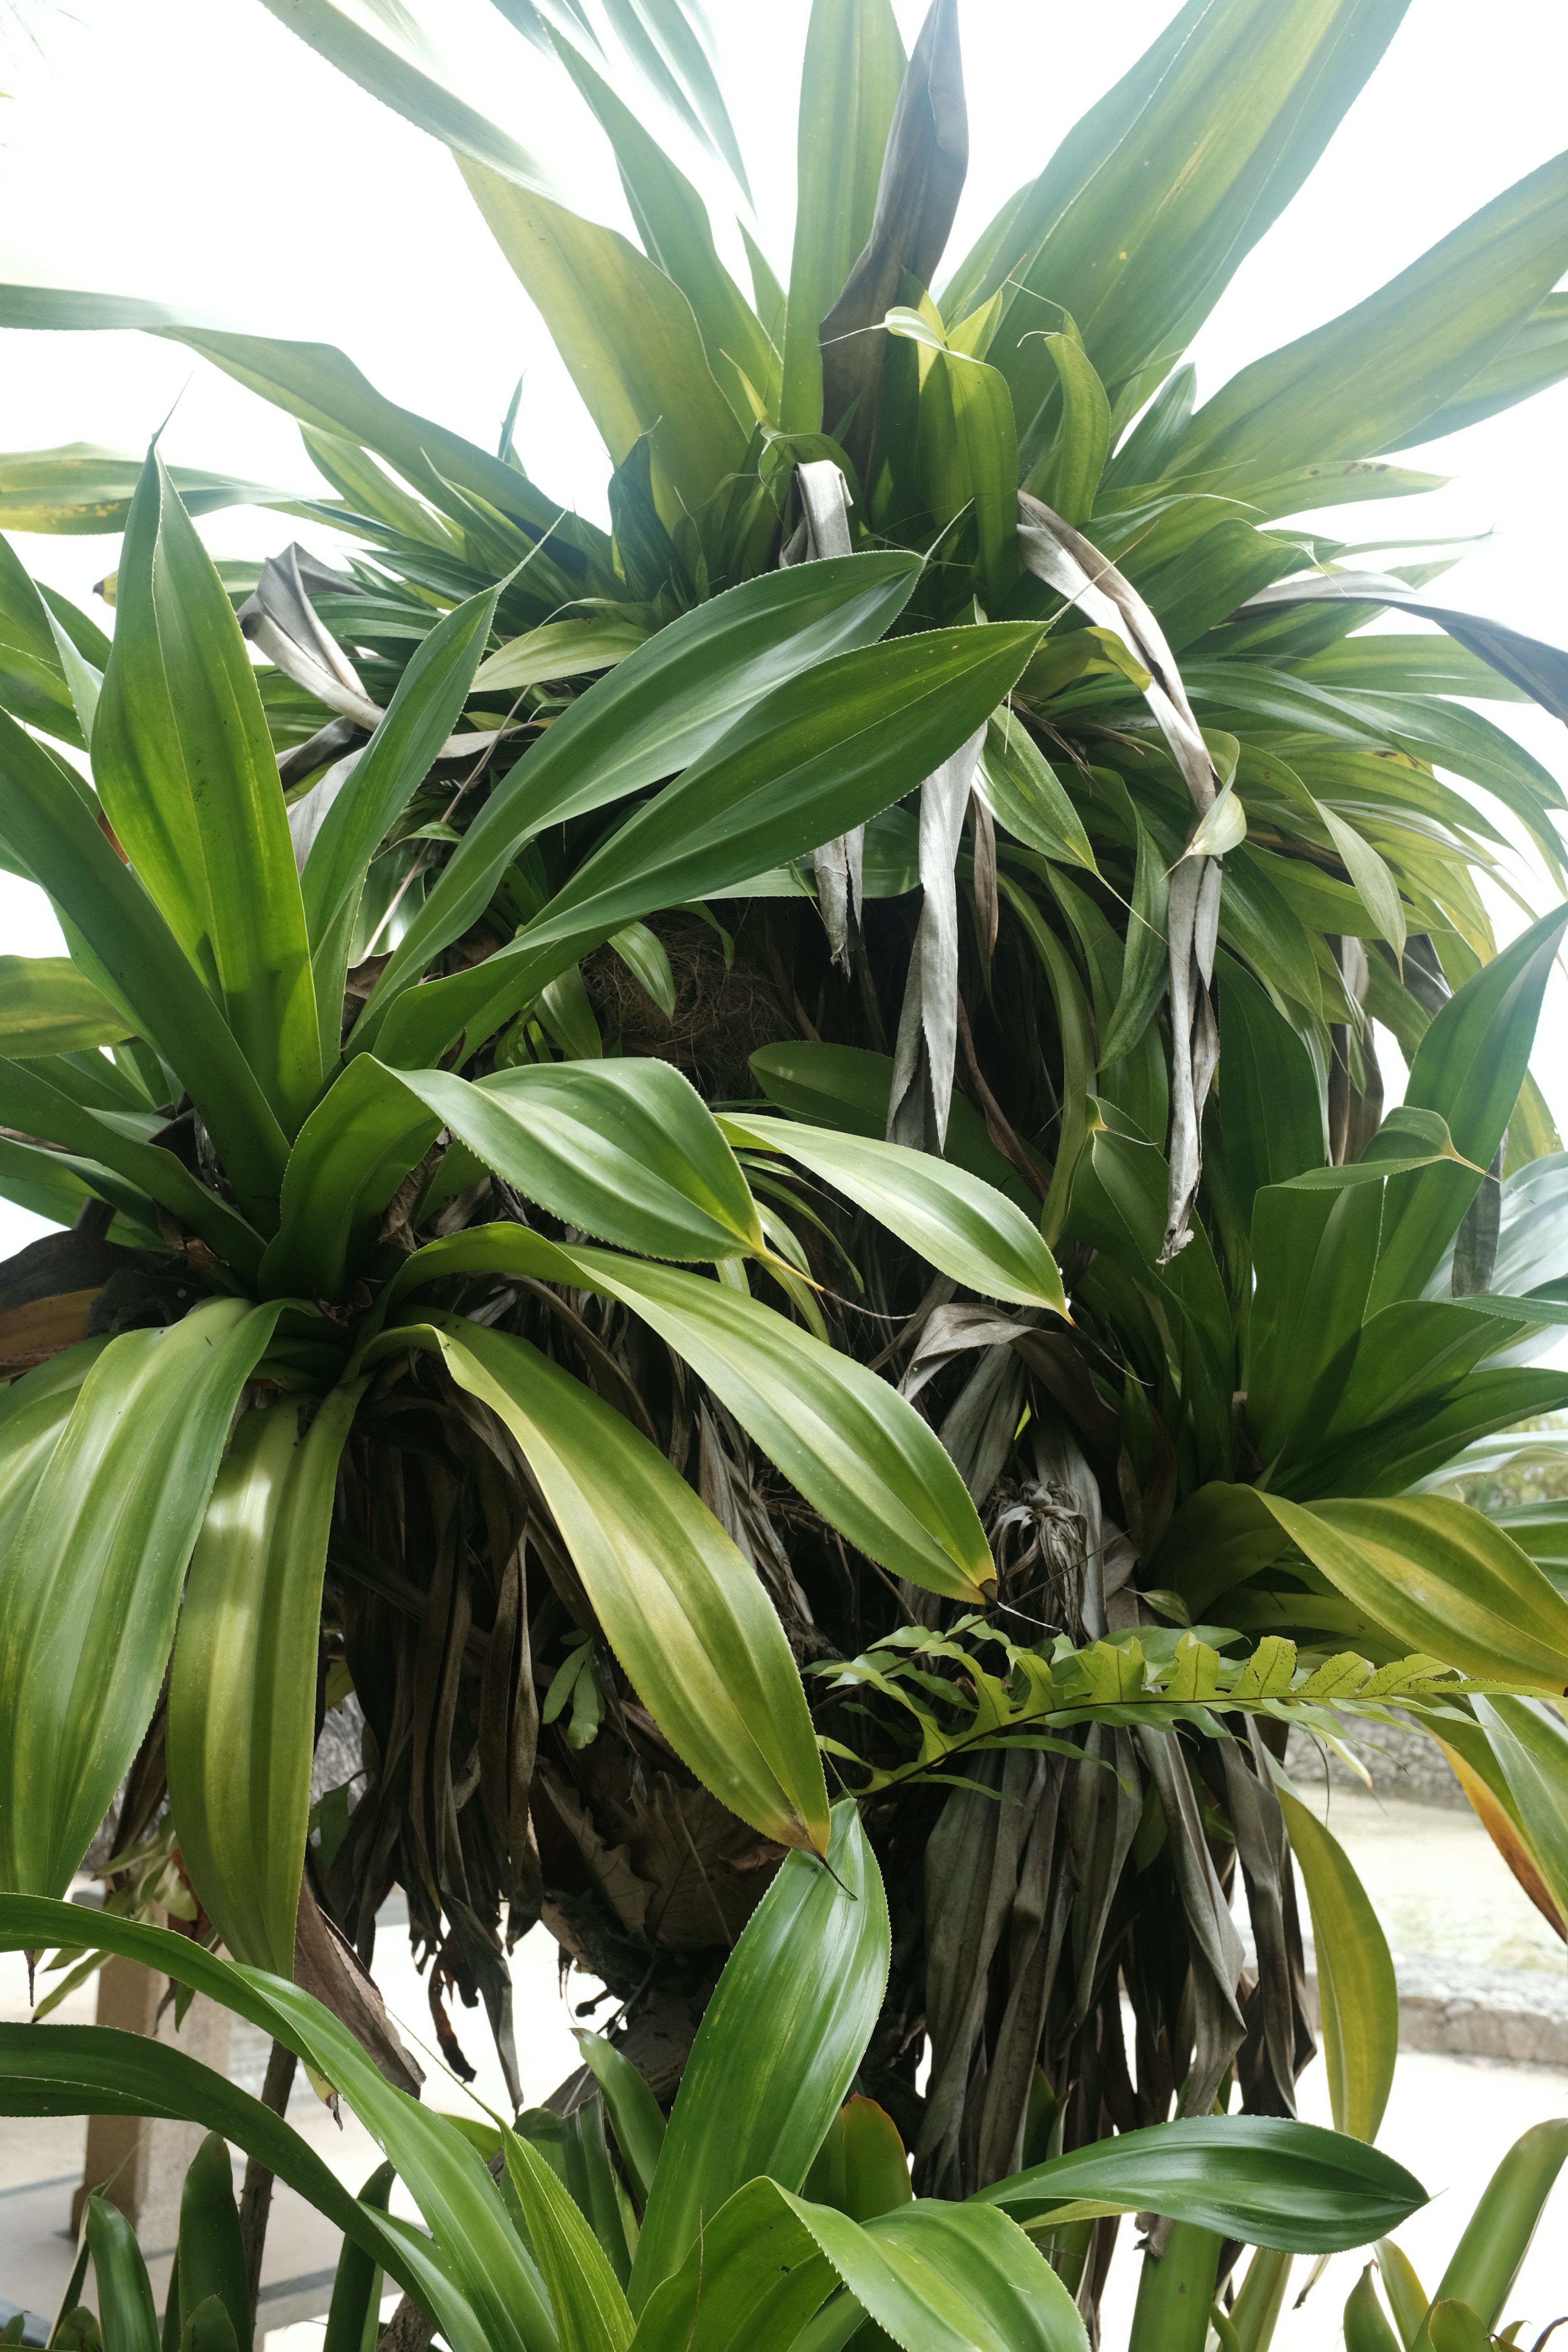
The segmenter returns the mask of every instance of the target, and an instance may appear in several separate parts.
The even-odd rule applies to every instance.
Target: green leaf
[[[1069,331],[1047,332],[1041,338],[1057,369],[1062,394],[1061,414],[1054,443],[1029,478],[1026,487],[1068,522],[1079,527],[1089,520],[1109,453],[1111,432],[1110,406],[1103,385],[1069,320]]]
[[[1433,440],[1495,415],[1561,380],[1568,365],[1568,294],[1547,294],[1492,358],[1466,382],[1458,394],[1426,418],[1407,436],[1408,442]],[[1391,441],[1386,446],[1392,450],[1406,445],[1404,441]]]
[[[616,1297],[647,1322],[717,1397],[807,1501],[856,1546],[897,1576],[974,1606],[994,1589],[995,1570],[973,1506],[952,1460],[929,1426],[894,1388],[751,1297],[715,1281],[591,1249],[559,1249],[512,1227],[475,1227],[419,1252],[400,1270],[392,1293],[395,1303],[418,1284],[469,1270],[525,1273]]]
[[[266,1294],[341,1297],[350,1285],[358,1258],[373,1241],[377,1220],[437,1138],[441,1119],[418,1092],[405,1087],[368,1055],[352,1061],[323,1096],[300,1131],[284,1172],[278,1228],[262,1261],[258,1280]]]
[[[1568,908],[1557,908],[1526,931],[1446,1002],[1429,1025],[1412,1060],[1405,1108],[1435,1111],[1447,1121],[1455,1150],[1474,1166],[1440,1165],[1390,1180],[1373,1304],[1419,1293],[1441,1259],[1484,1179],[1475,1171],[1488,1168],[1519,1100],[1552,964],[1568,923]]]
[[[144,460],[82,442],[57,447],[0,456],[0,529],[62,535],[100,535],[123,530]],[[154,306],[114,297],[100,298],[15,285],[0,289],[0,303],[8,326],[157,325],[161,317]],[[197,516],[233,506],[289,507],[294,503],[291,494],[260,485],[185,467],[173,467],[169,475],[188,514]],[[110,642],[102,637],[95,651],[72,621],[70,635],[88,658],[101,669]],[[57,614],[66,603],[40,585],[38,593]],[[101,318],[80,315],[95,303],[103,307]]]
[[[1397,884],[1385,860],[1365,837],[1325,803],[1320,802],[1317,808],[1352,882],[1379,933],[1394,948],[1396,957],[1403,957],[1406,934],[1405,914]]]
[[[477,162],[459,158],[459,168],[498,244],[536,307],[616,467],[646,434],[651,447],[655,501],[668,529],[705,504],[725,479],[743,467],[749,436],[714,380],[690,303],[678,287],[624,237]]]
[[[835,656],[761,697],[726,735],[583,861],[559,893],[510,945],[472,970],[426,986],[377,1044],[383,1058],[406,1065],[438,1060],[463,1027],[484,1035],[585,948],[656,909],[716,895],[738,880],[784,864],[888,808],[972,735],[1013,685],[1038,638],[1027,625],[921,632]]]
[[[226,331],[204,316],[150,300],[12,283],[0,285],[0,324],[13,328],[58,330],[141,329],[186,344],[258,394],[279,406],[313,431],[360,444],[384,457],[440,511],[472,520],[460,494],[475,494],[537,534],[549,530],[555,544],[577,552],[575,593],[617,593],[606,535],[555,505],[516,468],[437,424],[389,403],[332,345],[279,341]],[[295,502],[220,478],[206,505]],[[203,511],[201,484],[213,478],[174,471],[172,478],[189,512]],[[100,512],[72,527],[100,531],[113,526]],[[139,468],[118,460],[127,498]]]
[[[440,1353],[454,1381],[498,1413],[522,1449],[616,1656],[665,1736],[704,1785],[763,1834],[790,1847],[827,1847],[826,1784],[804,1692],[782,1627],[753,1571],[668,1462],[616,1412],[523,1340],[449,1316],[432,1314],[425,1323],[389,1329],[373,1352],[416,1345]]]
[[[880,173],[906,60],[889,0],[813,0],[802,73],[797,133],[797,203],[785,324],[780,421],[785,433],[834,432],[839,421],[823,415],[823,370],[819,334],[870,234]]]
[[[523,1066],[471,1084],[443,1070],[395,1072],[363,1055],[353,1061],[302,1129],[284,1181],[282,1223],[263,1263],[261,1282],[270,1291],[341,1297],[383,1211],[442,1126],[475,1157],[571,1225],[623,1247],[666,1258],[714,1261],[764,1248],[756,1204],[723,1134],[689,1085],[671,1065],[651,1058]]]
[[[291,1977],[298,1907],[309,1821],[321,1588],[339,1460],[365,1381],[334,1389],[301,1429],[300,1406],[289,1402],[245,1414],[216,1479],[192,1558],[170,1681],[167,1719],[167,1772],[182,1854],[202,1903],[234,1958]]]
[[[645,80],[668,103],[712,154],[727,163],[749,205],[752,202],[741,152],[712,62],[711,39],[695,0],[605,0],[605,14]]]
[[[1568,1731],[1556,1713],[1542,1703],[1512,1697],[1478,1697],[1471,1702],[1515,1807],[1536,1868],[1563,1916],[1568,1919]]]
[[[1339,1843],[1307,1808],[1283,1788],[1278,1793],[1290,1843],[1306,1887],[1311,1918],[1331,2114],[1336,2130],[1369,2143],[1375,2139],[1393,2082],[1398,2043],[1399,2000],[1394,1967],[1385,1937],[1359,1879]]]
[[[310,2204],[369,2246],[396,2278],[412,2287],[416,2275],[397,2245],[354,2212],[354,2201],[305,2140],[272,2111],[179,2048],[128,2032],[94,2027],[0,2024],[0,2112],[16,2116],[79,2113],[142,2116],[202,2122],[258,2158]],[[244,2012],[256,2007],[228,1977],[226,1965],[184,1937],[105,1915],[105,1948],[150,1934],[194,1951],[206,1969],[203,1989]],[[0,1919],[45,1916],[44,1938],[79,1934],[59,1906],[28,1904],[19,1912],[16,1898],[0,1897]],[[104,2208],[124,2230],[132,2252],[137,2252],[130,2226],[112,2206]],[[161,1949],[133,1944],[133,1957],[159,1959]],[[20,1948],[19,1934],[6,1924],[7,1948]]]
[[[281,1128],[222,1013],[149,898],[111,847],[87,802],[69,787],[59,767],[35,740],[0,713],[0,841],[44,888],[90,947],[93,978],[101,991],[128,1009],[127,1027],[147,1040],[184,1081],[195,1099],[246,1215],[270,1227],[288,1147]]]
[[[1073,1177],[1089,1131],[1091,1090],[1098,1069],[1098,1055],[1088,995],[1072,958],[1030,895],[1005,874],[998,877],[1005,901],[1017,918],[1046,974],[1062,1041],[1064,1108],[1058,1133],[1056,1156],[1041,1220],[1042,1234],[1053,1244],[1059,1239],[1067,1219]]]
[[[1367,2264],[1345,2303],[1342,2322],[1346,2352],[1403,2352],[1401,2339],[1393,2330],[1380,2303],[1373,2282],[1374,2265]]]
[[[143,884],[217,1003],[282,1127],[292,1132],[321,1084],[321,1065],[309,945],[288,820],[260,697],[234,609],[154,449],[133,502],[120,569],[116,631],[94,731],[94,767],[107,815]]]
[[[1093,849],[1074,804],[1022,723],[1009,713],[990,719],[974,786],[998,824],[1031,849],[1048,857],[1098,873]]]
[[[86,737],[65,670],[57,622],[40,587],[33,581],[5,540],[0,537],[0,704],[23,722],[81,749]],[[0,521],[5,520],[11,464],[0,457]]]
[[[317,951],[341,917],[356,904],[369,863],[451,734],[471,688],[493,622],[500,587],[477,594],[441,617],[422,641],[400,678],[387,711],[316,829],[301,875],[303,903],[312,948]],[[335,966],[322,971],[323,1014],[330,1016],[334,1050],[341,1019],[342,972]]]
[[[470,1087],[437,1071],[404,1077],[467,1146],[500,1172],[568,1224],[623,1247],[664,1259],[713,1259],[763,1248],[756,1205],[724,1134],[689,1083],[670,1065],[657,1059],[629,1058],[595,1064],[536,1065],[497,1073]]]
[[[585,618],[547,623],[506,644],[481,662],[473,680],[474,691],[516,692],[550,680],[573,677],[611,668],[647,643],[648,631],[630,622]]]
[[[1444,2299],[1434,2305],[1423,2334],[1431,2352],[1491,2352],[1494,2339],[1473,2308],[1456,2299]]]
[[[1325,1161],[1324,1107],[1312,1055],[1300,1033],[1275,1007],[1258,981],[1227,956],[1219,963],[1219,1012],[1224,1074],[1218,1084],[1226,1160],[1243,1222],[1250,1227],[1256,1196],[1263,1188],[1282,1183]]]
[[[255,1275],[264,1247],[258,1234],[216,1192],[204,1184],[172,1151],[140,1139],[159,1123],[155,1118],[86,1108],[44,1077],[43,1071],[53,1064],[0,1060],[0,1123],[77,1152],[127,1179],[146,1198],[167,1208],[245,1278]]]
[[[1233,2352],[1219,2326],[1210,2326],[1218,2306],[1215,2300],[1218,2263],[1223,2242],[1218,2233],[1179,2221],[1170,2230],[1162,2251],[1147,2250],[1142,2263],[1130,2339],[1131,2352],[1203,2352],[1213,2331],[1225,2352]],[[1237,2330],[1220,2315],[1235,2338]]]
[[[1258,2245],[1311,2254],[1358,2246],[1395,2226],[1428,2200],[1423,2188],[1405,2168],[1367,2145],[1331,2131],[1286,2119],[1255,2116],[1185,2118],[1119,2136],[1043,2163],[980,2191],[973,2202],[996,2203],[1028,2227],[1056,2226],[1078,2214],[1147,2210]]]
[[[1378,60],[1403,13],[1399,1],[1288,0],[1261,11],[1240,0],[1189,0],[1142,59],[1068,133],[1009,222],[1006,236],[977,268],[963,264],[944,300],[969,308],[1004,285],[1010,301],[992,352],[1011,380],[1026,469],[1038,460],[1055,415],[1055,371],[1040,341],[1022,340],[1030,331],[1057,324],[1058,304],[1072,313],[1097,373],[1112,394],[1148,369],[1155,385],[1205,318],[1243,258],[1294,196]]]
[[[239,2339],[236,2334],[232,2320],[221,2299],[216,2295],[209,2295],[197,2304],[184,2321],[178,2339],[178,2352],[238,2352]],[[173,2281],[177,2282],[177,2263],[171,2275]]]
[[[734,1948],[702,2020],[681,2080],[636,2252],[629,2295],[639,2313],[656,2288],[679,2267],[727,2200],[760,2173],[796,2185],[803,2179],[858,2066],[881,2006],[890,1951],[889,1917],[879,1874],[853,1801],[834,1806],[825,1868],[808,1853],[789,1854]]]
[[[1504,192],[1372,296],[1329,323],[1241,371],[1198,412],[1170,470],[1234,468],[1226,487],[1241,490],[1249,474],[1265,467],[1272,475],[1326,455],[1355,458],[1405,446],[1505,348],[1568,265],[1568,158],[1567,154],[1550,161]]]
[[[791,2196],[771,2179],[755,2179],[736,2191],[709,2220],[680,2269],[651,2294],[634,2340],[637,2352],[718,2352],[718,2347],[799,2345],[804,2352],[835,2352],[860,2331],[871,2341],[890,2341],[925,2352],[1086,2352],[1087,2336],[1071,2297],[1028,2241],[999,2213],[932,2202],[912,2203],[862,2226],[831,2207]],[[840,2284],[846,2292],[810,2326],[812,2315]]]
[[[227,2145],[217,2133],[209,2132],[186,2171],[181,2199],[176,2273],[183,2330],[207,2298],[216,2298],[220,2310],[226,2314],[236,2344],[244,2344],[252,2325],[247,2259],[234,2195],[232,2168]]]
[[[755,418],[744,384],[761,400],[774,394],[779,361],[767,335],[718,255],[707,210],[698,193],[634,113],[565,42],[556,42],[562,60],[610,140],[644,253],[686,296],[697,321],[710,369],[748,433]]]
[[[1169,877],[1162,850],[1134,810],[1136,856],[1133,887],[1121,990],[1110,1018],[1101,1028],[1099,1053],[1100,1068],[1108,1068],[1135,1048],[1153,1018],[1169,981]]]
[[[888,331],[914,341],[940,356],[941,366],[921,364],[919,436],[927,502],[937,526],[943,528],[971,507],[975,518],[981,585],[987,606],[1000,607],[1016,579],[1017,460],[1012,404],[1005,379],[982,361],[949,346],[940,330],[918,310],[896,308],[886,313]]]
[[[633,2316],[609,2263],[578,2206],[551,2168],[519,2134],[502,2125],[501,2140],[508,2178],[517,2196],[549,2294],[563,2352],[625,2352],[633,2336]]]
[[[750,1057],[750,1066],[766,1096],[796,1118],[880,1142],[885,1139],[893,1066],[891,1058],[859,1048],[805,1041],[792,1041],[761,1049]],[[954,1095],[950,1115],[947,1145],[948,1160],[997,1189],[1017,1181],[1010,1164],[990,1140],[982,1119],[964,1097]]]
[[[1440,1496],[1316,1503],[1311,1508],[1256,1488],[1257,1501],[1348,1601],[1388,1630],[1407,1650],[1434,1656],[1467,1674],[1560,1693],[1568,1685],[1568,1604],[1524,1552],[1507,1535],[1466,1506]]]
[[[380,2332],[381,2265],[374,2256],[346,2235],[340,2253],[321,2352],[372,2352]],[[359,2202],[385,2212],[395,2176],[393,2166],[384,2162],[370,2175],[359,2192]]]
[[[161,1687],[187,1564],[240,1393],[270,1337],[280,1309],[212,1300],[168,1329],[124,1333],[98,1355],[12,1538],[0,1579],[0,1885],[52,1894],[65,1889],[134,1757]]]
[[[158,2352],[159,2337],[153,2299],[144,2262],[129,2221],[101,2196],[94,2194],[88,2199],[85,2224],[85,2241],[93,2261],[105,2352]]]
[[[508,175],[524,188],[550,190],[553,182],[531,154],[455,92],[432,46],[403,6],[373,0],[367,8],[342,4],[342,0],[263,0],[276,16],[339,70],[413,124],[455,150]]]
[[[919,576],[919,560],[898,551],[803,565],[763,575],[681,615],[577,699],[492,792],[414,919],[373,995],[360,1044],[373,1039],[379,1008],[483,910],[517,851],[548,825],[591,813],[683,769],[713,747],[760,698],[835,652],[877,639],[901,610]]]
[[[16,1061],[89,1050],[119,1042],[127,1034],[123,1017],[67,957],[0,956],[0,1053]]]
[[[1500,2321],[1542,2213],[1568,2154],[1568,2119],[1538,2123],[1521,2136],[1503,2158],[1482,2194],[1436,2288],[1434,2305],[1457,2301],[1469,2306],[1479,2321],[1482,2343]],[[1433,2326],[1433,2352],[1447,2352]]]
[[[1251,1246],[1257,1281],[1250,1314],[1246,1382],[1247,1420],[1261,1459],[1272,1462],[1303,1430],[1312,1435],[1307,1412],[1321,1378],[1356,1339],[1365,1318],[1383,1223],[1384,1187],[1379,1182],[1312,1190],[1294,1181],[1263,1188],[1254,1196]]]
[[[720,1125],[734,1142],[784,1154],[812,1171],[896,1234],[935,1267],[987,1296],[1038,1307],[1067,1316],[1067,1304],[1057,1263],[1032,1222],[1015,1204],[971,1174],[926,1153],[831,1129],[745,1114],[721,1116]]]
[[[480,2157],[453,2125],[387,2083],[348,2029],[310,1996],[279,1979],[220,1959],[190,1938],[101,1912],[94,1920],[94,1941],[215,1998],[292,2050],[342,2095],[389,2156],[424,2217],[431,2237],[357,2200],[290,2127],[268,2109],[178,2049],[100,2028],[0,2026],[0,2068],[11,2076],[5,2099],[12,2112],[58,2114],[63,2085],[85,2111],[193,2116],[245,2147],[363,2246],[433,2315],[453,2352],[559,2352],[543,2290]],[[76,1946],[80,1915],[74,1906],[40,1898],[0,1896],[0,1942],[12,1950]]]
[[[912,2200],[908,2155],[892,2118],[870,2098],[857,2094],[847,2101],[833,2122],[805,2179],[803,2193],[813,2202],[826,2203],[858,2221],[867,2221]]]
[[[578,2029],[575,2037],[584,2060],[598,2083],[622,2161],[639,2205],[647,2205],[666,2134],[666,2119],[640,2071],[618,2047],[598,2032]]]

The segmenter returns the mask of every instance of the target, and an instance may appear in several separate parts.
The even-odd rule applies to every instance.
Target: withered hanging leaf
[[[1090,617],[1124,635],[1151,677],[1142,693],[1169,746],[1201,817],[1219,793],[1218,779],[1163,632],[1147,603],[1108,559],[1042,501],[1020,492],[1017,550],[1026,567]],[[1204,1106],[1218,1057],[1218,1030],[1210,993],[1219,916],[1220,866],[1217,858],[1199,857],[1184,861],[1172,880],[1168,913],[1173,1066],[1168,1220],[1160,1261],[1166,1264],[1190,1239],[1188,1221],[1201,1173],[1201,1127]]]

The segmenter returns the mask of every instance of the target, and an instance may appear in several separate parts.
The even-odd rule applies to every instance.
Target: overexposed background
[[[529,470],[552,493],[602,520],[608,461],[534,311],[491,242],[446,151],[332,70],[255,0],[9,0],[0,6],[0,269],[38,282],[162,298],[253,331],[335,342],[392,398],[492,446],[514,382],[525,378],[517,443]],[[1557,152],[1568,32],[1558,0],[1415,0],[1387,56],[1297,202],[1242,267],[1194,348],[1204,395],[1246,362],[1360,300],[1492,195]],[[290,421],[184,349],[141,334],[0,333],[0,451],[86,440],[137,454],[166,416],[168,457],[312,495],[321,488]],[[1442,589],[1457,604],[1567,644],[1568,383],[1525,405],[1400,459],[1455,478],[1434,497],[1333,512],[1323,522],[1347,537],[1488,533]],[[1043,7],[1035,0],[968,0],[963,14],[973,157],[952,257],[1169,19],[1173,0],[1123,0],[1115,11]],[[444,0],[425,11],[468,94],[543,159],[583,208],[629,227],[607,144],[564,82],[483,0]],[[795,92],[807,0],[710,0],[725,82],[752,177],[760,241],[786,278],[792,229]],[[17,548],[35,572],[92,608],[92,584],[117,562],[117,539],[22,536]],[[58,936],[41,895],[0,876],[0,944],[12,952],[52,952]],[[244,509],[206,518],[201,529],[215,555],[265,554],[295,533],[289,519]],[[1568,1123],[1568,994],[1559,978],[1549,999],[1537,1067],[1561,1127]],[[1568,734],[1532,707],[1488,705],[1553,772],[1568,774]],[[682,157],[712,197],[721,240],[742,275],[724,179],[691,152]],[[44,1228],[0,1202],[0,1255]],[[1539,911],[1551,888],[1521,863],[1518,879]],[[909,42],[919,26],[922,0],[894,0]],[[1523,919],[1498,894],[1499,933],[1510,937]],[[335,533],[304,530],[330,559]]]

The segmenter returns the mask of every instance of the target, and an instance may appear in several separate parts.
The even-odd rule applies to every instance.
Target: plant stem
[[[1205,2352],[1222,2241],[1217,2233],[1179,2221],[1172,2227],[1163,2256],[1144,2255],[1128,2352]]]
[[[274,2178],[272,2170],[252,2157],[247,2162],[240,2202],[240,2229],[247,2266],[251,2326],[253,2334],[258,2314],[260,2276]],[[268,2062],[261,2096],[262,2104],[280,2117],[285,2114],[298,2063],[295,2053],[274,2041]]]
[[[1283,2305],[1294,2258],[1288,2253],[1266,2247],[1255,2249],[1230,2316],[1243,2352],[1268,2352]]]

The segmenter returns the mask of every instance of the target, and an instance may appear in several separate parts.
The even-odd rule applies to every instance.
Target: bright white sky
[[[492,446],[513,382],[526,376],[517,441],[529,470],[552,493],[602,518],[606,458],[529,303],[491,243],[446,152],[347,82],[253,0],[0,0],[17,17],[0,58],[0,205],[5,274],[187,303],[244,329],[339,343],[386,394]],[[1482,203],[1559,150],[1568,23],[1559,0],[1415,0],[1386,58],[1291,211],[1244,265],[1195,348],[1202,390],[1369,293]],[[0,335],[0,450],[17,451],[83,439],[136,453],[173,408],[163,447],[171,458],[313,493],[321,488],[290,422],[177,346],[138,335]],[[1433,499],[1324,518],[1347,537],[1490,532],[1443,589],[1455,603],[1568,645],[1568,384],[1403,461],[1457,478]],[[1121,0],[1115,9],[965,0],[963,22],[973,152],[954,256],[1169,19],[1173,0]],[[424,13],[487,110],[557,169],[584,209],[626,226],[607,146],[558,76],[480,0],[427,0]],[[764,247],[784,278],[791,234],[795,90],[807,0],[710,0],[731,100],[752,172]],[[23,537],[16,544],[31,569],[81,602],[118,558],[115,540]],[[0,877],[0,949],[56,952],[58,934],[39,895]],[[294,534],[289,520],[252,509],[213,516],[202,527],[214,554],[264,554]],[[1537,1062],[1560,1126],[1568,1129],[1568,990],[1556,985]],[[1554,772],[1568,777],[1568,734],[1543,712],[1489,705]],[[45,1228],[0,1202],[0,1255]],[[919,26],[920,0],[894,0],[908,43]],[[1547,887],[1521,871],[1521,882],[1542,910]],[[1500,931],[1521,920],[1499,901]]]

